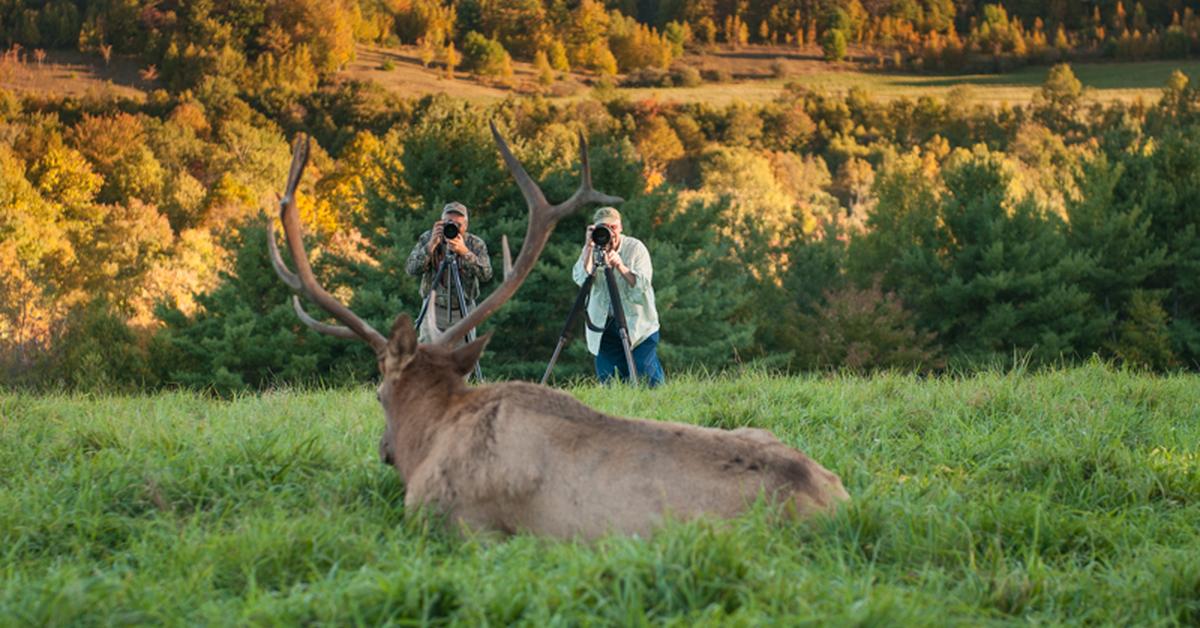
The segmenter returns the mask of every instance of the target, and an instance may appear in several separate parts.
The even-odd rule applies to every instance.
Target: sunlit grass
[[[1200,376],[1151,377],[1092,365],[1068,370],[929,380],[910,376],[777,378],[759,374],[717,379],[676,378],[658,391],[580,387],[572,393],[604,411],[724,427],[764,426],[842,475],[855,502],[834,518],[796,524],[775,524],[767,513],[755,512],[724,526],[678,523],[649,539],[612,538],[591,546],[518,537],[502,544],[455,540],[427,519],[403,515],[403,486],[375,457],[381,414],[371,390],[281,391],[222,403],[182,393],[130,398],[0,396],[0,623],[35,624],[528,623],[800,623],[914,625],[1013,623],[1197,624],[1200,616]]]

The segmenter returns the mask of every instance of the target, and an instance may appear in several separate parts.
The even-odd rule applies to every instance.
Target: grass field
[[[371,390],[272,393],[223,403],[181,393],[134,398],[0,396],[0,624],[442,624],[762,624],[980,625],[1009,623],[1187,625],[1200,624],[1200,376],[1151,377],[1119,372],[1094,364],[1068,370],[924,380],[906,376],[785,379],[756,375],[714,380],[678,379],[656,391],[580,388],[571,392],[604,411],[728,427],[750,424],[771,429],[842,476],[855,502],[831,519],[779,525],[757,511],[727,525],[675,524],[649,539],[611,538],[591,546],[519,537],[501,544],[456,540],[421,517],[405,517],[397,476],[375,460],[381,414]]]
[[[960,93],[968,102],[995,105],[1006,104],[1014,105],[1029,103],[1045,81],[1050,68],[1046,66],[1030,66],[1011,73],[945,76],[920,74],[870,72],[854,69],[807,65],[806,69],[781,79],[743,81],[732,84],[712,84],[689,88],[633,88],[619,90],[632,99],[653,97],[662,101],[705,102],[720,105],[736,101],[765,102],[776,98],[789,82],[832,93],[844,93],[852,87],[862,88],[877,100],[890,100],[901,97],[914,98],[925,96],[945,98],[955,87],[964,86],[967,90]],[[1086,98],[1100,102],[1144,100],[1152,102],[1158,99],[1171,73],[1178,68],[1194,81],[1200,77],[1200,60],[1129,63],[1081,63],[1072,65],[1073,70],[1087,90]]]
[[[616,92],[632,99],[654,98],[666,102],[704,102],[720,106],[736,101],[755,103],[766,102],[779,96],[788,82],[840,94],[854,86],[865,90],[877,99],[946,97],[953,88],[964,85],[968,91],[958,93],[970,102],[992,105],[1029,103],[1046,79],[1050,66],[1030,66],[1004,74],[939,75],[872,71],[852,63],[832,64],[820,61],[816,50],[801,54],[786,48],[750,47],[741,51],[718,50],[686,56],[684,62],[699,68],[719,70],[738,79],[731,83],[709,83],[689,88],[618,88]],[[374,82],[405,95],[443,93],[474,101],[494,101],[508,96],[512,91],[492,84],[479,83],[467,73],[452,81],[438,77],[437,70],[421,67],[415,47],[388,48],[359,46],[357,59],[345,70],[345,76]],[[1200,77],[1200,60],[1076,63],[1071,66],[1088,91],[1088,98],[1101,102],[1137,100],[1156,101],[1172,72],[1178,68],[1194,80]],[[515,84],[527,91],[536,90],[536,73],[529,63],[516,62]],[[576,85],[591,80],[580,74],[571,78]],[[787,74],[779,78],[772,77],[776,64]],[[585,97],[591,90],[581,89],[568,98]],[[391,70],[382,69],[384,62],[391,61]]]

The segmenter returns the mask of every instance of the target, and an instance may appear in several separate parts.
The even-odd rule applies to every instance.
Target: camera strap
[[[583,307],[583,316],[586,328],[591,331],[602,334],[605,328],[596,326],[590,318],[588,311],[588,306],[590,303],[590,293],[586,295]]]

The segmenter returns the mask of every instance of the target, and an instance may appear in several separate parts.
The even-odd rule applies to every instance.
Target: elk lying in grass
[[[382,378],[377,391],[387,419],[379,450],[384,461],[394,466],[406,483],[405,508],[427,507],[470,529],[508,534],[522,532],[545,536],[593,538],[608,533],[648,533],[667,517],[686,519],[698,516],[730,518],[746,510],[761,494],[800,517],[831,509],[848,498],[839,477],[763,430],[746,428],[730,431],[673,423],[614,417],[595,411],[560,390],[516,381],[468,388],[464,382],[491,335],[458,347],[460,340],[510,298],[530,272],[558,220],[588,203],[614,204],[621,200],[592,190],[586,143],[581,136],[581,186],[569,200],[552,207],[493,126],[494,139],[529,206],[530,216],[522,249],[509,275],[479,307],[429,344],[419,345],[410,318],[401,313],[386,338],[329,295],[315,280],[303,246],[294,192],[307,158],[307,141],[297,141],[281,211],[286,240],[297,273],[292,274],[278,254],[273,229],[268,233],[272,262],[283,281],[333,315],[342,325],[324,324],[307,315],[294,297],[296,313],[307,325],[323,333],[366,341],[375,350]]]

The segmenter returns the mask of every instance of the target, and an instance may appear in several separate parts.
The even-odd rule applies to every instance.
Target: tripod
[[[419,314],[414,325],[419,330],[425,317],[429,312],[433,295],[442,281],[444,276],[449,273],[452,279],[448,284],[449,291],[456,297],[459,308],[460,315],[464,317],[469,313],[461,280],[457,255],[453,252],[448,250],[443,242],[442,247],[443,257],[434,275],[430,291],[425,297]],[[482,382],[482,374],[480,366],[477,362],[474,367],[474,375],[477,382]],[[447,320],[451,318],[452,304],[449,294],[447,296],[446,306]],[[467,342],[475,340],[475,329],[470,329],[467,335]],[[436,303],[432,303],[432,307],[437,308]]]
[[[562,350],[570,339],[572,328],[580,313],[586,311],[586,303],[598,271],[603,268],[606,286],[610,302],[610,314],[616,321],[619,336],[626,359],[630,381],[637,381],[637,374],[630,341],[627,322],[620,297],[614,270],[605,262],[604,251],[597,249],[593,253],[593,269],[582,284],[569,313],[557,344],[540,383],[545,385]],[[584,313],[585,323],[592,331],[603,333],[603,328],[597,328]]]

